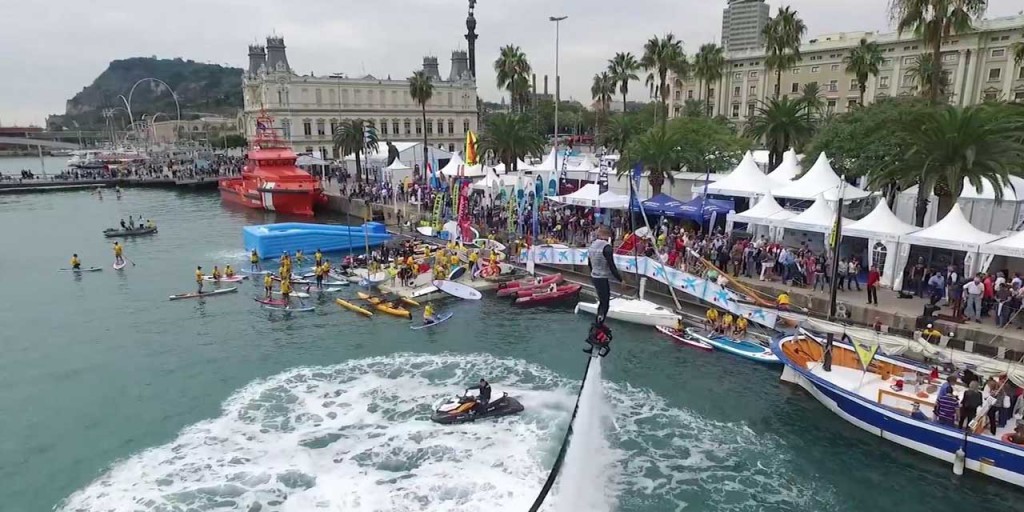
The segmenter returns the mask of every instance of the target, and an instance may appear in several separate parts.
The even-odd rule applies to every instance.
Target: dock
[[[176,179],[164,177],[162,178],[123,178],[101,179],[71,180],[53,180],[45,179],[0,181],[0,193],[38,193],[68,191],[87,189],[120,187],[125,188],[154,188],[177,189],[181,188],[194,189],[217,189],[219,178],[215,177]]]

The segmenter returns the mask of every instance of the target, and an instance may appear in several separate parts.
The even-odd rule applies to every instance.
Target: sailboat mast
[[[840,244],[842,237],[842,217],[844,198],[844,191],[846,182],[844,177],[840,185],[838,196],[836,212],[836,217],[832,231],[828,236],[827,242],[831,243],[832,255],[832,265],[830,271],[831,281],[828,316],[828,320],[834,320],[837,309],[837,302],[839,255]]]

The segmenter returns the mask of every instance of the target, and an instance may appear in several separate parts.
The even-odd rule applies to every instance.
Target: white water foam
[[[574,402],[578,381],[563,378],[536,364],[479,354],[395,354],[384,357],[356,360],[329,367],[294,369],[244,387],[224,402],[222,416],[184,428],[172,442],[143,451],[117,463],[100,478],[69,496],[56,509],[64,511],[241,511],[245,512],[372,511],[526,511],[539,492],[561,442]],[[570,494],[578,496],[590,479],[595,507],[575,510],[681,510],[691,502],[715,510],[823,510],[836,508],[820,501],[831,491],[784,477],[792,464],[777,440],[739,425],[716,423],[670,406],[648,390],[593,380],[595,386],[584,392],[575,447],[571,447],[562,482],[545,510],[558,510]],[[496,394],[507,390],[527,407],[521,415],[457,426],[438,426],[427,419],[435,404],[483,376],[490,378]],[[600,408],[587,407],[592,399],[608,407],[618,428],[601,418]]]

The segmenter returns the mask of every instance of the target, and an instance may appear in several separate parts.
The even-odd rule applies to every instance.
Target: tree
[[[682,112],[683,117],[707,117],[706,105],[701,101],[696,99],[688,99],[684,101]]]
[[[801,88],[801,94],[799,98],[807,107],[809,113],[812,117],[819,116],[824,108],[824,101],[822,97],[820,86],[817,82],[810,82],[805,84]]]
[[[744,128],[746,136],[764,141],[765,145],[769,150],[769,168],[774,169],[781,161],[782,155],[788,148],[792,147],[799,150],[803,144],[809,141],[814,131],[814,122],[808,105],[805,101],[798,99],[781,98],[761,101],[755,111],[754,117],[749,120]]]
[[[648,174],[648,181],[651,186],[653,195],[659,194],[666,179],[670,183],[674,182],[673,170],[677,169],[684,158],[682,147],[684,141],[681,134],[676,130],[669,129],[665,123],[661,123],[646,132],[638,136],[628,144],[619,161],[616,174],[619,178],[630,174],[634,165],[641,164]]]
[[[706,115],[710,117],[714,115],[711,102],[712,89],[712,85],[722,79],[723,75],[723,69],[726,62],[724,54],[724,48],[712,43],[708,43],[701,46],[694,58],[693,73],[694,75],[706,89]]]
[[[734,168],[751,145],[750,140],[736,136],[731,127],[718,119],[699,116],[697,117],[682,117],[674,119],[669,125],[669,129],[675,131],[679,137],[681,153],[680,165],[691,172],[725,172]]]
[[[496,114],[489,119],[479,139],[478,144],[481,154],[491,151],[505,166],[506,174],[511,171],[518,172],[518,161],[528,155],[542,153],[545,146],[545,140],[539,133],[533,119],[528,114]]]
[[[683,76],[689,76],[689,64],[682,47],[682,42],[669,33],[660,38],[652,37],[644,46],[644,53],[639,64],[647,71],[653,73],[649,76],[649,81],[653,84],[652,75],[657,81],[657,91],[662,105],[666,110],[669,94],[669,88],[667,82],[667,76],[670,71]],[[668,120],[663,118],[662,123]]]
[[[500,49],[499,56],[494,63],[496,73],[497,87],[506,89],[510,94],[510,100],[513,112],[518,107],[521,112],[529,90],[528,81],[532,69],[525,54],[518,46],[506,45]]]
[[[929,195],[935,193],[940,199],[940,216],[949,210],[957,197],[961,194],[965,180],[976,188],[981,188],[986,181],[992,185],[997,202],[1001,200],[1004,187],[1009,184],[1009,177],[1024,175],[1024,126],[1019,117],[1001,112],[1006,106],[981,105],[962,108],[947,106],[925,109],[916,115],[905,119],[893,128],[908,140],[905,150],[888,161],[885,166],[869,174],[869,185],[877,189],[893,181],[903,188],[918,184],[916,224],[923,225]]]
[[[780,95],[781,81],[781,73],[792,68],[801,59],[800,48],[801,40],[807,29],[805,24],[796,11],[787,6],[779,9],[775,17],[771,18],[763,29],[762,34],[764,38],[766,54],[765,67],[768,72],[775,71],[776,75],[776,80],[773,98],[778,99]]]
[[[1011,47],[1013,55],[1014,60],[1017,65],[1024,65],[1024,42],[1017,42]]]
[[[408,78],[410,94],[416,103],[421,106],[423,125],[423,165],[421,169],[426,173],[428,147],[427,134],[426,105],[433,96],[434,88],[431,77],[421,70],[415,72],[412,76]]]
[[[344,156],[355,154],[356,170],[356,180],[362,180],[361,154],[371,151],[376,152],[378,148],[378,140],[375,128],[372,120],[356,119],[342,120],[337,132],[333,136],[334,149]]]
[[[601,135],[599,143],[610,151],[617,152],[621,154],[636,135],[642,131],[640,121],[639,115],[628,114],[611,118],[608,125],[605,130]]]
[[[859,43],[844,60],[846,64],[846,72],[854,75],[857,79],[859,91],[859,105],[864,106],[864,97],[866,90],[869,75],[877,76],[879,73],[879,68],[884,60],[881,49],[877,43],[873,42],[868,42],[866,38],[862,38]]]
[[[640,65],[633,54],[628,52],[623,53],[619,51],[613,58],[609,60],[609,66],[608,71],[614,82],[618,87],[623,99],[623,112],[626,112],[626,106],[629,82],[640,79],[636,73],[640,68]]]
[[[615,87],[616,83],[612,75],[605,71],[594,75],[591,90],[592,98],[599,103],[599,124],[607,117],[609,106],[612,96],[615,92]]]
[[[946,96],[946,88],[948,84],[941,67],[941,63],[937,63],[934,59],[932,54],[926,53],[916,57],[914,61],[906,70],[906,75],[913,79],[918,90],[923,97],[930,98],[933,102],[937,98],[941,98]],[[937,92],[931,89],[937,85],[938,88]]]
[[[890,17],[896,24],[899,35],[911,29],[931,50],[931,60],[937,71],[930,74],[930,86],[927,90],[932,103],[938,103],[941,97],[941,45],[944,39],[952,34],[969,32],[973,27],[973,20],[983,14],[987,6],[987,0],[890,0]]]

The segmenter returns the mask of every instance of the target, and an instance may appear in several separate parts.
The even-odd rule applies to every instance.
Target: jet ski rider
[[[611,340],[611,332],[604,324],[609,309],[610,297],[610,278],[614,277],[621,283],[622,278],[615,264],[614,257],[614,250],[611,244],[613,236],[609,227],[602,225],[597,228],[596,238],[588,248],[588,265],[591,270],[592,281],[598,298],[598,305],[595,322],[590,331],[587,341],[591,346],[583,350],[587,353],[591,353],[595,344],[602,348],[598,353],[602,356],[607,355],[609,350],[608,345]]]
[[[491,386],[485,379],[481,378],[478,386],[468,388],[467,391],[473,389],[477,389],[479,393],[473,410],[478,411],[483,411],[489,403],[491,395]]]

